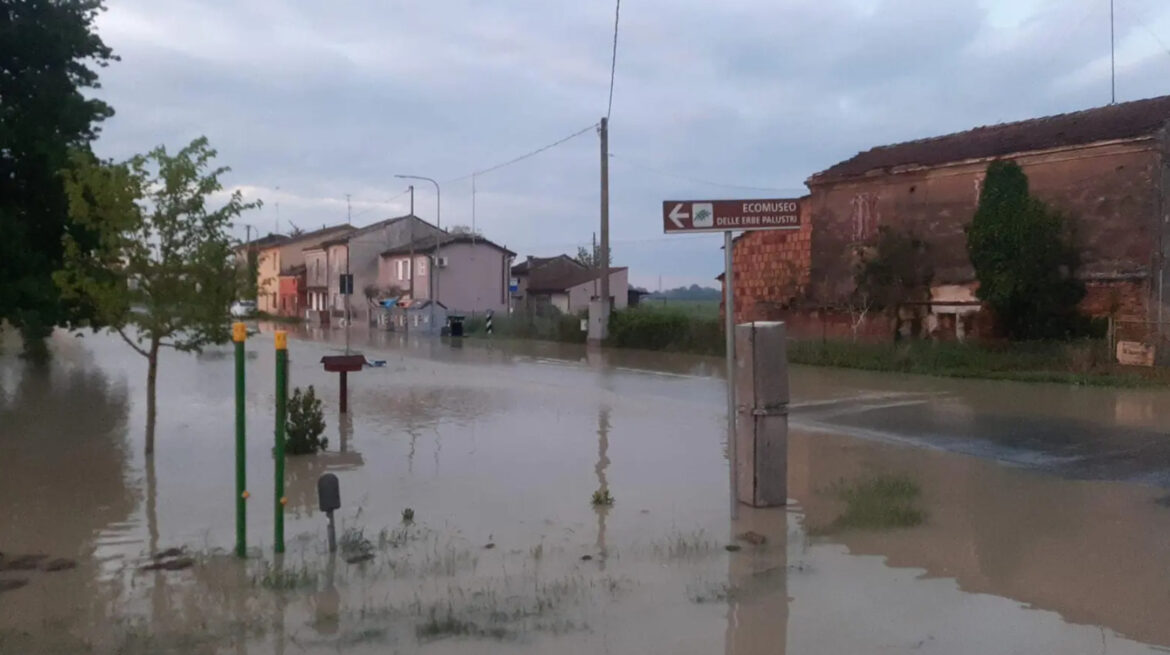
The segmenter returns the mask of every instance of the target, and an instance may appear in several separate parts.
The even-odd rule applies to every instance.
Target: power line
[[[609,96],[606,117],[608,122],[611,114],[616,66],[616,56],[618,40],[618,30],[620,14],[620,0],[616,0],[614,28],[612,56],[611,61],[611,76],[609,88]]]
[[[471,173],[463,176],[446,181],[445,183],[452,183],[468,179],[474,176],[479,176],[514,164],[553,148],[560,145],[597,127],[596,122],[565,137],[512,159]]]
[[[798,190],[794,188],[783,188],[763,187],[729,184],[707,180],[686,175],[674,173],[642,164],[634,162],[624,157],[619,157],[611,152],[610,157],[618,160],[628,165],[661,175],[710,186],[739,190],[773,192],[790,193]],[[804,190],[798,191],[805,194]]]

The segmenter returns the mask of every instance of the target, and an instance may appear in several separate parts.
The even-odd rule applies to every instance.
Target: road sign
[[[735,230],[758,230],[799,229],[801,225],[801,199],[761,199],[752,200],[663,201],[664,233],[687,232],[709,232]]]
[[[730,480],[731,519],[738,517],[738,457],[735,450],[737,405],[734,383],[735,367],[734,318],[735,314],[733,254],[734,248],[732,232],[738,230],[795,230],[801,227],[801,199],[777,199],[674,201],[663,201],[663,224],[665,233],[688,233],[723,232],[725,265],[724,278],[724,305],[727,395],[728,407],[728,452]]]

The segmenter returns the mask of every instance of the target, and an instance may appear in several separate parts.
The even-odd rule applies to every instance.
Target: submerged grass
[[[253,585],[276,591],[286,591],[312,589],[317,588],[318,574],[309,570],[307,566],[303,565],[298,568],[284,568],[266,564],[263,570],[252,577]]]
[[[876,530],[915,527],[925,520],[925,513],[917,507],[917,500],[920,494],[920,486],[906,475],[881,475],[848,483],[840,481],[827,490],[846,504],[842,514],[829,524],[808,526],[809,535],[821,535],[848,529]]]
[[[651,550],[655,555],[670,560],[686,559],[700,557],[716,552],[719,548],[719,544],[708,536],[705,530],[701,529],[686,533],[680,531],[672,533],[662,540],[651,543]]]

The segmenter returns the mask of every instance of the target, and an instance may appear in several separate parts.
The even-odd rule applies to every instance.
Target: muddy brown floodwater
[[[364,353],[387,364],[351,375],[351,414],[337,415],[337,379],[320,371],[319,358],[338,349],[341,334],[300,332],[290,343],[291,385],[314,386],[325,401],[329,452],[288,461],[287,554],[272,556],[273,343],[265,332],[248,341],[248,560],[234,559],[233,371],[229,349],[213,349],[199,356],[168,354],[160,366],[157,452],[152,462],[142,457],[145,363],[115,338],[57,334],[52,365],[37,370],[14,356],[16,345],[7,334],[0,367],[0,653],[735,653],[1151,653],[1170,648],[1170,510],[1167,499],[1169,393],[958,381],[795,368],[788,509],[744,512],[734,526],[727,520],[721,361],[646,353],[601,353],[551,344],[411,341],[384,334],[355,336]],[[854,526],[843,489],[879,479],[915,490],[910,527]],[[342,481],[341,553],[327,553],[324,518],[316,509],[315,480],[330,471]],[[594,509],[589,500],[597,490],[609,490],[614,505]],[[49,572],[46,562],[65,560],[77,566]]]

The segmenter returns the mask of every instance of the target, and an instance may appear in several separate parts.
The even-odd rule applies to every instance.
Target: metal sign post
[[[728,426],[727,449],[730,474],[730,515],[733,520],[738,518],[738,462],[736,442],[736,427],[737,413],[736,393],[734,381],[735,365],[734,317],[735,313],[734,292],[733,241],[732,231],[728,230],[724,232],[725,265],[724,280],[725,326],[725,346],[727,389],[727,416]]]
[[[737,518],[739,501],[736,435],[738,408],[735,389],[736,351],[734,337],[735,324],[733,231],[778,230],[799,230],[802,223],[801,200],[792,198],[774,199],[663,201],[663,227],[666,234],[683,233],[722,232],[724,236],[725,263],[724,280],[725,344],[727,374],[727,451],[729,463],[730,503],[731,519]]]

